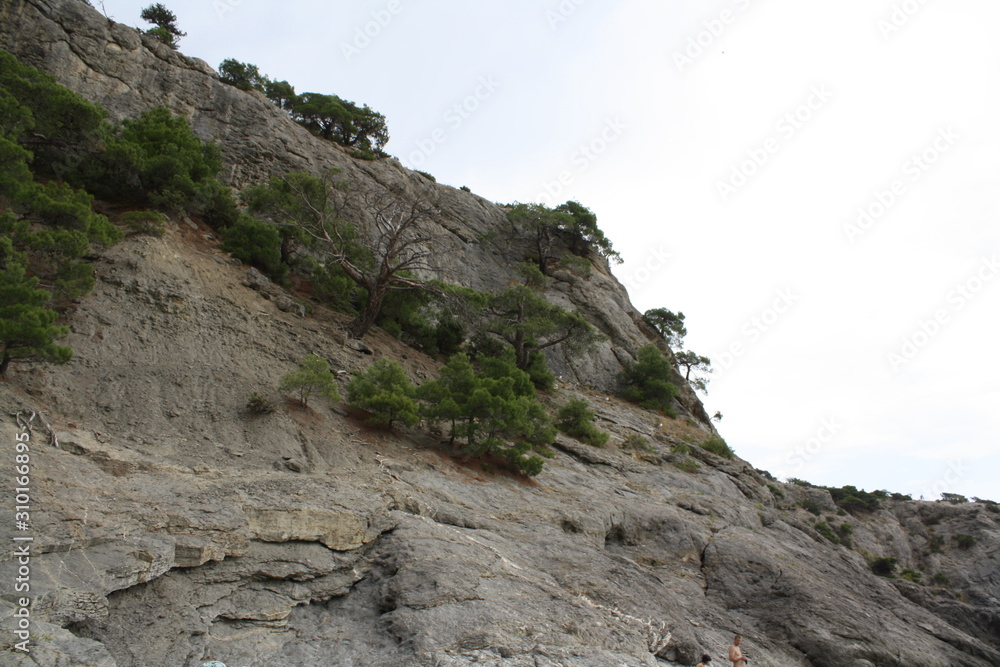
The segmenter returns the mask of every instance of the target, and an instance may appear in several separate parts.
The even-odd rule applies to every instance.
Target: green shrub
[[[595,413],[589,407],[588,402],[580,398],[574,398],[560,408],[557,413],[556,425],[559,430],[568,435],[588,444],[598,447],[603,447],[607,442],[610,436],[606,431],[602,431],[596,428],[593,423]]]
[[[812,488],[815,486],[808,481],[797,478],[788,478],[787,483],[793,484],[805,488]]]
[[[733,451],[721,437],[713,437],[699,444],[705,450],[727,459],[732,460],[735,455]]]
[[[619,390],[622,397],[647,409],[658,410],[668,413],[673,412],[672,403],[679,393],[676,385],[670,382],[673,371],[669,360],[651,343],[640,348],[637,353],[637,361],[626,365],[618,377]]]
[[[802,508],[811,513],[818,516],[822,511],[820,506],[814,501],[810,499],[806,499],[798,503]]]
[[[396,422],[411,426],[419,422],[418,406],[415,400],[416,391],[401,365],[382,358],[363,372],[355,376],[348,385],[348,404],[353,408],[364,410],[370,412],[369,423],[386,425],[391,430]]]
[[[837,531],[840,539],[841,544],[849,548],[852,546],[852,538],[854,526],[851,524],[845,522],[840,524]]]
[[[935,574],[932,578],[932,583],[939,586],[946,586],[949,582],[948,577],[944,574],[939,572]]]
[[[148,203],[154,206],[204,215],[207,222],[216,227],[234,223],[237,217],[235,203],[230,193],[216,178],[222,168],[221,153],[215,145],[206,143],[196,136],[185,118],[173,115],[167,108],[153,108],[136,119],[124,121],[120,127],[105,138],[105,151],[93,155],[82,167],[83,184],[90,190],[106,199],[136,203]]]
[[[120,216],[120,220],[126,227],[130,233],[137,234],[146,234],[158,237],[162,237],[165,231],[164,226],[166,219],[162,212],[150,210],[144,210],[140,211],[130,211],[125,213]]]
[[[290,372],[283,377],[279,385],[279,391],[286,392],[297,392],[301,405],[306,406],[308,399],[312,394],[317,394],[330,401],[335,402],[340,400],[336,385],[336,381],[331,372],[327,360],[314,354],[309,354],[300,363],[299,370]]]
[[[771,483],[767,483],[767,487],[776,498],[783,499],[785,495],[782,489],[775,484]]]
[[[682,455],[686,456],[691,454],[691,448],[688,444],[681,442],[671,444],[670,451],[675,454]]]
[[[528,365],[526,369],[535,387],[541,391],[551,391],[554,386],[556,377],[554,373],[549,369],[545,355],[541,352],[536,350],[530,353]]]
[[[65,180],[76,171],[81,159],[90,152],[99,148],[106,123],[107,112],[56,82],[52,75],[20,62],[8,51],[0,50],[0,135],[18,143],[32,153],[25,159],[36,173]]]
[[[587,258],[576,255],[568,255],[560,259],[559,266],[569,270],[583,277],[589,277],[592,273],[592,266],[591,261]]]
[[[907,568],[900,571],[900,577],[909,581],[916,584],[921,584],[923,576],[921,572],[911,569]]]
[[[943,536],[936,534],[931,534],[929,537],[929,548],[932,553],[939,553],[943,551],[945,540]]]
[[[653,451],[653,448],[645,437],[637,433],[630,433],[625,439],[622,444],[623,448],[635,451],[649,452]]]
[[[546,448],[554,439],[556,431],[544,409],[536,400],[535,390],[527,373],[517,368],[511,350],[506,350],[503,357],[484,357],[479,359],[479,371],[466,354],[460,353],[453,356],[441,370],[439,380],[426,383],[417,388],[417,396],[426,403],[422,414],[430,421],[450,423],[451,442],[461,437],[464,441],[462,451],[471,456],[482,457],[492,452],[504,458],[511,467],[529,475],[537,475],[542,469],[543,457],[531,453],[533,449]]]
[[[836,505],[849,513],[870,512],[879,509],[881,505],[880,501],[889,495],[886,491],[878,490],[871,492],[860,490],[853,486],[849,485],[838,488],[827,487]]]
[[[888,577],[893,577],[897,566],[897,559],[894,557],[876,557],[871,562],[870,566],[873,573],[879,576]]]
[[[5,374],[11,362],[31,360],[65,364],[72,356],[70,348],[54,344],[68,333],[67,327],[56,326],[57,312],[47,306],[56,299],[74,299],[90,291],[94,284],[93,269],[86,259],[92,252],[91,244],[112,245],[122,237],[122,231],[92,209],[92,196],[59,179],[74,179],[81,159],[99,146],[106,113],[55,82],[52,77],[18,61],[10,54],[0,49],[0,376]]]
[[[973,536],[966,534],[960,534],[955,536],[955,541],[957,545],[960,549],[967,550],[974,546],[976,542],[975,538]]]
[[[436,182],[436,178],[434,176],[427,172],[419,170],[413,170],[418,174],[422,176],[428,180],[432,182]]]
[[[255,392],[251,394],[246,405],[246,410],[252,414],[267,414],[273,412],[275,408],[273,402],[258,393]]]
[[[45,308],[50,298],[48,291],[37,288],[38,279],[27,275],[25,255],[15,251],[10,238],[0,237],[0,349],[0,377],[4,377],[11,362],[15,360],[41,360],[60,364],[68,362],[72,356],[71,348],[57,345],[53,342],[64,337],[69,333],[69,328],[54,325],[57,315],[55,311]]]
[[[308,255],[297,263],[297,269],[305,273],[309,280],[316,298],[325,303],[335,310],[352,316],[357,314],[359,307],[367,298],[367,291],[360,287],[350,278],[346,274],[339,264],[332,262],[324,265]]]
[[[244,214],[239,217],[235,224],[223,230],[221,249],[228,252],[237,259],[260,270],[275,282],[281,284],[287,283],[289,268],[281,259],[281,235],[273,225]]]
[[[984,500],[986,510],[992,513],[1000,513],[1000,505],[996,501],[988,500]]]
[[[817,522],[813,527],[824,537],[834,543],[838,543],[841,541],[826,522]]]
[[[700,469],[699,463],[693,459],[689,458],[685,458],[680,461],[672,462],[676,467],[685,472],[692,473]]]

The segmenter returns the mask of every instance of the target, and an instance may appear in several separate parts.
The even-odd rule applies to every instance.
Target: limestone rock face
[[[513,263],[524,260],[531,249],[524,239],[510,236],[503,209],[469,192],[429,182],[424,176],[406,169],[395,158],[367,161],[352,158],[340,146],[313,136],[257,91],[244,92],[220,82],[216,73],[203,61],[188,57],[133,29],[110,21],[79,0],[8,0],[0,14],[0,45],[27,63],[48,71],[61,83],[108,109],[114,119],[132,118],[153,107],[164,105],[188,118],[198,136],[220,145],[226,166],[225,179],[235,188],[266,181],[270,176],[305,170],[319,175],[335,168],[363,188],[386,188],[435,202],[440,210],[432,230],[433,277],[487,291],[501,290],[516,278],[510,269]],[[592,353],[571,358],[557,352],[550,353],[550,367],[567,379],[611,390],[623,361],[632,359],[636,349],[658,335],[641,320],[604,258],[594,257],[592,274],[586,278],[562,271],[546,296],[563,307],[580,310],[607,338]],[[678,376],[684,408],[711,430],[710,423],[698,399]]]
[[[838,517],[826,491],[771,483],[741,460],[727,461],[697,447],[705,431],[568,384],[547,400],[556,406],[577,395],[589,401],[612,440],[600,450],[561,436],[541,476],[529,481],[486,470],[458,455],[423,429],[394,433],[371,429],[340,409],[282,401],[272,387],[308,353],[322,354],[343,381],[378,358],[397,359],[416,382],[433,378],[437,364],[378,331],[366,339],[366,352],[347,345],[337,332],[347,318],[320,309],[306,318],[282,310],[190,227],[169,223],[164,238],[132,237],[104,253],[96,265],[98,287],[79,304],[71,320],[74,358],[68,365],[24,371],[0,387],[0,443],[14,443],[20,428],[9,414],[40,409],[53,426],[60,448],[37,423],[31,437],[33,508],[32,606],[41,663],[163,667],[219,660],[227,664],[530,665],[644,666],[693,663],[704,650],[721,658],[733,632],[743,633],[755,664],[768,666],[917,664],[980,667],[998,663],[996,552],[1000,541],[999,517],[985,505],[896,502],[873,514]],[[862,550],[947,579],[922,585],[872,575]],[[830,542],[814,526],[817,520],[851,523],[857,550]],[[254,391],[278,404],[270,415],[251,415],[244,406]],[[18,564],[9,550],[0,564],[0,581],[12,581]],[[816,517],[799,504],[810,498],[825,516]],[[10,664],[37,664],[21,654],[9,653]],[[969,548],[958,547],[960,533],[975,539]],[[3,523],[0,538],[10,544],[11,525]]]
[[[704,651],[720,662],[734,633],[742,633],[754,667],[919,665],[984,667],[1000,664],[999,516],[992,505],[886,501],[878,512],[842,516],[825,490],[770,482],[745,461],[720,458],[696,446],[711,434],[696,398],[686,403],[694,419],[668,419],[626,404],[604,392],[623,359],[651,335],[604,264],[588,279],[566,276],[550,291],[552,300],[579,307],[609,338],[594,354],[580,360],[553,360],[565,378],[546,400],[553,408],[576,396],[588,400],[611,439],[601,450],[561,436],[541,475],[527,480],[466,459],[426,427],[392,432],[369,428],[352,413],[317,402],[303,407],[276,394],[277,380],[310,352],[325,357],[341,383],[379,358],[396,359],[416,383],[435,378],[439,364],[375,330],[359,346],[343,339],[344,317],[320,308],[308,315],[280,305],[290,297],[205,243],[205,229],[169,221],[163,238],[133,236],[101,254],[95,264],[97,287],[68,316],[74,359],[64,367],[19,368],[0,388],[0,447],[7,462],[22,427],[12,414],[44,413],[60,445],[36,419],[30,434],[32,508],[27,534],[34,538],[31,559],[32,653],[0,641],[1,664],[193,667],[215,659],[230,665],[303,665],[598,667],[692,665]],[[262,98],[220,84],[209,67],[106,20],[80,0],[3,0],[0,4],[0,44],[124,118],[163,102],[190,117],[201,136],[221,141],[235,186],[285,170],[340,168],[372,184],[395,184],[415,193],[432,186],[444,212],[436,231],[442,275],[483,290],[508,283],[518,241],[493,238],[504,230],[503,210],[468,193],[429,183],[390,160],[358,162],[300,129]],[[0,627],[10,628],[18,597],[9,587],[19,568],[9,516],[0,526]],[[892,557],[924,581],[876,577],[868,557]],[[275,412],[256,416],[245,409],[252,392],[273,400]],[[833,542],[818,521],[852,538]]]

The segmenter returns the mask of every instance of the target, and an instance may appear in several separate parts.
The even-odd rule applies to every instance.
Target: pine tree
[[[67,327],[54,325],[57,316],[56,312],[44,307],[50,299],[47,291],[37,288],[38,279],[27,276],[25,255],[15,251],[10,238],[0,237],[0,350],[0,377],[4,377],[10,363],[16,360],[42,360],[60,364],[68,362],[72,356],[71,348],[57,345],[53,342],[66,336],[69,331]]]
[[[415,389],[401,365],[382,358],[365,371],[354,377],[348,386],[348,402],[351,407],[368,411],[370,415],[368,422],[378,424],[385,424],[390,430],[397,421],[412,427],[419,422],[418,406],[414,399]]]
[[[144,8],[139,15],[144,21],[154,24],[155,28],[148,29],[147,34],[151,35],[172,48],[177,49],[179,38],[186,36],[186,33],[179,30],[176,24],[178,17],[161,3],[156,3]]]
[[[531,454],[532,449],[550,444],[556,435],[550,419],[537,400],[528,374],[516,368],[512,352],[502,358],[481,359],[483,369],[477,373],[467,355],[461,353],[452,357],[441,371],[441,379],[421,386],[418,396],[429,403],[423,414],[432,421],[450,421],[452,443],[458,437],[465,439],[462,449],[466,454],[478,457],[493,453],[505,458],[512,467],[529,475],[538,475],[544,462],[538,454]]]
[[[336,388],[336,382],[325,359],[314,354],[309,354],[300,363],[299,370],[290,372],[283,377],[279,385],[279,391],[286,392],[297,392],[302,406],[307,405],[308,398],[313,394],[318,394],[332,402],[341,400]]]

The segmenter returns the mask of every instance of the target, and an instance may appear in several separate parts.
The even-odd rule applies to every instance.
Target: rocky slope
[[[206,62],[185,56],[129,27],[111,22],[80,0],[3,0],[0,12],[0,45],[25,62],[49,72],[61,83],[107,108],[114,119],[133,118],[149,108],[165,105],[188,118],[199,136],[220,146],[227,164],[227,181],[237,189],[291,171],[308,171],[318,175],[335,168],[361,189],[391,189],[434,202],[441,212],[431,231],[435,250],[431,273],[437,278],[487,291],[503,288],[513,279],[511,264],[526,258],[531,249],[524,239],[511,236],[501,207],[462,190],[429,182],[425,177],[403,168],[396,158],[369,162],[350,158],[341,147],[311,135],[258,92],[245,92],[221,83]],[[547,297],[565,308],[581,310],[606,338],[590,355],[570,359],[551,353],[550,364],[555,372],[594,386],[610,390],[613,377],[638,347],[656,336],[631,305],[623,287],[612,276],[605,261],[596,263],[588,280],[567,271],[558,272]],[[710,421],[694,394],[685,388],[682,400],[687,412],[711,429]]]
[[[276,380],[312,351],[346,375],[384,356],[402,362],[415,382],[435,376],[436,363],[377,332],[352,346],[339,333],[345,319],[321,309],[305,318],[276,286],[264,284],[215,248],[209,230],[181,219],[161,238],[133,236],[97,260],[98,287],[71,314],[73,360],[68,366],[25,370],[0,386],[0,445],[8,462],[21,427],[10,414],[38,409],[52,425],[59,448],[36,418],[31,439],[31,527],[31,536],[32,653],[14,649],[17,562],[10,516],[0,524],[0,621],[3,664],[176,666],[220,660],[230,665],[624,665],[693,664],[703,650],[720,659],[734,632],[742,633],[755,666],[979,666],[1000,664],[1000,516],[983,503],[886,502],[879,512],[841,517],[826,490],[771,484],[747,463],[676,447],[711,435],[694,397],[686,399],[693,419],[669,420],[604,395],[619,361],[647,337],[623,290],[603,266],[588,281],[565,276],[552,297],[580,307],[610,338],[591,359],[560,362],[567,380],[549,400],[557,405],[575,394],[590,400],[613,440],[600,450],[560,437],[555,457],[534,481],[506,476],[455,455],[424,429],[394,434],[368,428],[338,407],[281,405],[272,415],[250,416],[243,408],[251,391],[273,395]],[[2,1],[0,44],[123,117],[164,102],[188,115],[202,136],[220,140],[236,186],[288,169],[338,167],[370,182],[433,189],[446,212],[436,233],[439,246],[461,249],[463,262],[443,256],[439,269],[448,279],[490,290],[510,280],[511,245],[488,240],[503,229],[502,210],[468,193],[428,184],[393,161],[358,162],[295,126],[260,97],[221,85],[209,68],[109,22],[79,0]],[[874,576],[865,555],[897,558],[899,566],[925,572],[923,584]],[[830,525],[853,525],[851,548],[824,538],[806,504]],[[649,450],[625,445],[633,434],[647,438]],[[958,548],[959,534],[974,538],[968,548]]]

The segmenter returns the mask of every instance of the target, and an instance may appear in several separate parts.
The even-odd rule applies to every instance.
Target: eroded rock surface
[[[39,409],[51,423],[61,447],[38,425],[32,436],[32,653],[18,653],[4,635],[0,662],[13,665],[192,666],[216,659],[229,665],[642,666],[695,663],[703,651],[722,658],[733,633],[742,633],[755,667],[928,665],[981,667],[1000,664],[999,516],[983,503],[887,502],[878,512],[842,517],[826,491],[770,483],[743,460],[727,461],[696,447],[710,432],[696,398],[686,399],[693,419],[670,420],[623,403],[604,392],[625,355],[647,339],[624,291],[602,265],[587,279],[567,277],[552,296],[582,308],[610,339],[574,365],[555,358],[565,377],[549,404],[580,395],[591,403],[612,440],[601,450],[561,437],[541,476],[531,481],[496,473],[464,459],[424,428],[392,433],[368,428],[353,415],[318,402],[302,408],[274,394],[277,380],[309,352],[325,357],[342,381],[382,357],[399,360],[417,383],[435,377],[438,364],[376,330],[359,346],[343,339],[344,318],[320,308],[310,315],[279,305],[296,300],[220,254],[197,225],[170,222],[164,238],[132,237],[102,254],[96,264],[97,288],[77,305],[69,320],[74,358],[67,366],[23,370],[0,386],[0,444],[8,454],[19,429],[11,413]],[[222,85],[208,66],[108,21],[78,0],[4,0],[0,6],[0,44],[124,118],[163,102],[188,116],[203,137],[221,141],[235,186],[290,169],[342,168],[362,179],[416,190],[431,186],[393,161],[359,162],[303,131],[261,97]],[[436,232],[440,247],[457,249],[461,262],[441,253],[441,273],[457,282],[491,290],[510,281],[511,244],[489,239],[503,228],[503,210],[468,193],[434,185],[445,214]],[[924,573],[922,583],[875,577],[865,555],[897,558],[900,567]],[[0,583],[14,580],[13,526],[0,521]],[[817,531],[816,522],[851,525],[851,547],[835,543]],[[274,413],[254,416],[244,409],[254,391],[276,401]],[[0,596],[0,623],[7,632],[16,600],[6,587]]]

